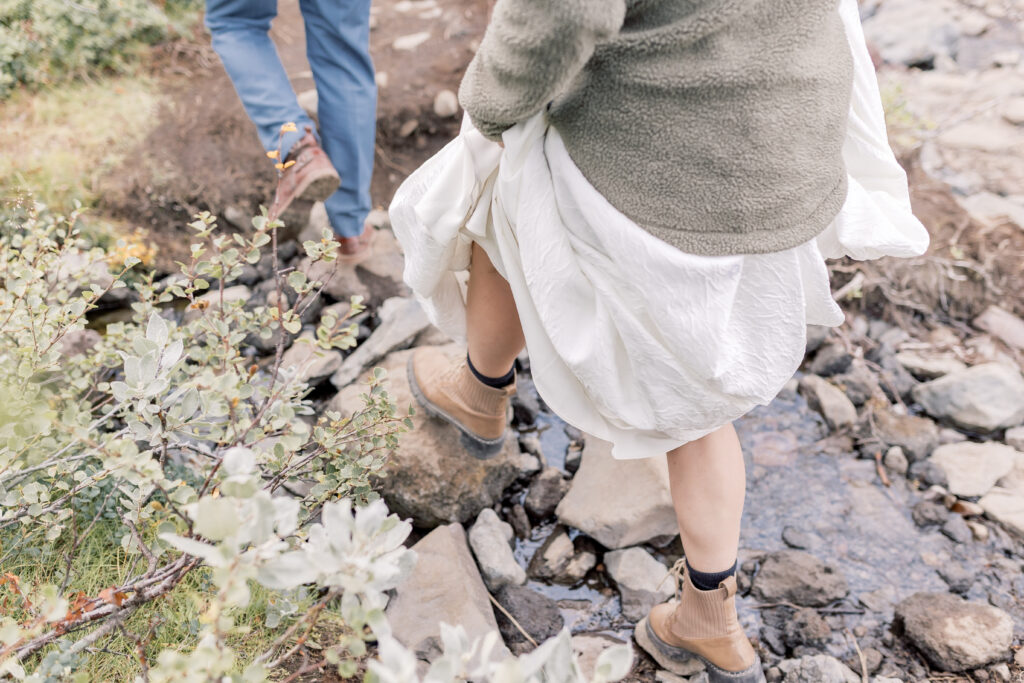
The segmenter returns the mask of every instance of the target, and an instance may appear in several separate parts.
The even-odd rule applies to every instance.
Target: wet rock
[[[183,319],[186,324],[202,316],[202,311],[212,311],[219,310],[222,303],[228,306],[239,303],[247,303],[252,297],[252,290],[244,285],[237,285],[224,288],[223,292],[215,288],[196,298],[196,302],[187,309]]]
[[[929,459],[945,472],[948,490],[955,495],[963,497],[981,496],[988,492],[999,480],[1013,469],[1017,457],[1024,455],[1009,446],[991,442],[983,443],[964,442],[939,446]]]
[[[902,448],[898,446],[892,446],[887,450],[883,460],[884,465],[891,471],[903,475],[907,473],[909,463]]]
[[[1018,369],[998,363],[984,363],[916,387],[913,392],[914,397],[931,416],[950,420],[964,429],[985,432],[989,432],[1002,428],[1015,426],[1024,420],[1024,379]]]
[[[945,471],[935,463],[930,460],[924,460],[912,464],[908,470],[907,475],[909,479],[916,480],[930,486],[946,486],[947,483]]]
[[[860,683],[860,678],[844,664],[836,658],[822,654],[793,659],[784,660],[777,665],[783,674],[782,683]]]
[[[281,368],[291,368],[296,374],[298,380],[312,385],[321,383],[337,370],[341,366],[343,358],[341,353],[335,349],[323,349],[316,344],[315,335],[311,332],[304,332],[282,356]]]
[[[418,557],[415,566],[409,577],[396,589],[396,593],[387,606],[386,612],[394,637],[405,646],[413,650],[418,658],[430,661],[441,653],[440,622],[462,625],[471,640],[498,629],[486,589],[471,555],[463,528],[459,523],[436,528],[412,547]],[[508,651],[500,644],[494,653],[495,659],[501,659]]]
[[[89,352],[98,344],[102,341],[102,337],[97,331],[90,329],[81,329],[79,330],[73,330],[64,334],[57,346],[58,351],[62,357],[68,358]]]
[[[534,455],[523,452],[521,454],[519,470],[522,476],[530,477],[540,472],[542,468],[541,461]]]
[[[986,332],[999,339],[1009,346],[1024,351],[1024,320],[1005,309],[992,305],[973,321],[974,326]]]
[[[808,369],[811,374],[826,377],[845,373],[851,368],[853,357],[840,342],[823,346],[816,354]]]
[[[934,422],[926,418],[915,416],[897,414],[885,409],[877,409],[872,411],[873,435],[888,447],[899,446],[909,462],[914,462],[926,459],[939,443],[939,430]]]
[[[623,641],[598,633],[582,633],[571,636],[572,648],[585,679],[589,681],[593,678],[594,669],[598,658],[603,651],[615,645],[622,645]]]
[[[569,491],[556,508],[556,514],[561,523],[577,528],[609,549],[618,549],[659,539],[671,538],[679,532],[668,484],[667,466],[664,458],[648,458],[636,460],[618,460],[612,457],[609,443],[587,436],[580,468],[573,479]]]
[[[435,115],[441,118],[451,118],[456,116],[459,112],[459,103],[456,94],[450,90],[445,89],[438,92],[434,99],[433,106]]]
[[[878,378],[874,372],[864,365],[863,361],[855,361],[850,370],[844,374],[834,376],[832,380],[847,396],[855,406],[863,405],[881,391]]]
[[[919,501],[912,509],[911,515],[915,523],[920,527],[936,526],[944,524],[947,519],[949,514],[945,506],[935,502],[929,501]]]
[[[1011,428],[1006,431],[1004,440],[1007,445],[1020,451],[1024,451],[1024,426]]]
[[[459,430],[446,422],[426,415],[411,396],[406,373],[406,366],[411,350],[391,353],[379,364],[387,373],[387,391],[403,416],[413,404],[418,408],[412,418],[414,428],[402,436],[400,447],[394,451],[385,466],[385,475],[375,484],[392,511],[403,517],[412,517],[416,526],[428,528],[450,522],[465,522],[500,500],[503,492],[518,476],[520,455],[514,436],[509,435],[503,450],[491,460],[479,460],[469,456],[461,446]],[[341,390],[328,407],[346,416],[363,409],[366,377]],[[453,357],[462,353],[454,344],[449,350]]]
[[[904,351],[896,354],[896,360],[902,365],[913,375],[919,379],[926,380],[931,380],[966,369],[966,365],[951,354],[927,354],[915,351]]]
[[[552,467],[546,467],[541,472],[532,482],[524,501],[524,507],[531,517],[536,520],[542,520],[553,514],[556,508],[569,489],[571,483],[565,479],[559,469]]]
[[[917,593],[901,601],[896,608],[896,620],[902,627],[904,634],[932,665],[944,671],[963,671],[979,667],[1007,657],[1013,636],[1013,622],[1009,615],[997,608],[984,604],[966,601],[954,595],[943,593]]]
[[[395,297],[384,302],[379,311],[380,323],[367,340],[362,343],[345,359],[341,366],[331,377],[331,382],[340,389],[352,383],[364,369],[394,350],[410,343],[415,336],[430,323],[416,299]]]
[[[955,543],[966,544],[973,540],[973,535],[965,520],[960,515],[951,515],[942,527],[941,531],[944,535]]]
[[[798,605],[815,607],[826,605],[847,595],[848,589],[846,581],[838,569],[805,552],[796,550],[780,550],[767,556],[754,580],[753,590],[755,595],[764,602],[791,602]]]
[[[531,559],[527,570],[530,577],[545,580],[556,580],[562,577],[567,567],[575,555],[575,549],[572,541],[563,527],[557,527],[535,552]]]
[[[851,426],[857,421],[857,412],[855,407],[842,391],[823,378],[813,375],[807,375],[800,379],[799,387],[800,393],[804,396],[811,408],[821,413],[830,428],[835,429]]]
[[[974,573],[960,565],[950,561],[937,569],[940,576],[946,583],[952,592],[960,594],[966,594],[970,589],[976,578]]]
[[[574,584],[584,579],[589,572],[597,566],[597,556],[593,553],[589,551],[584,551],[579,553],[567,564],[560,581],[569,584]]]
[[[801,646],[818,646],[824,644],[829,638],[831,634],[831,628],[825,620],[817,611],[811,608],[802,608],[795,611],[785,623],[784,638],[787,647],[794,648]]]
[[[535,456],[540,460],[547,461],[543,454],[542,444],[538,435],[536,432],[528,432],[526,433],[520,433],[519,438],[520,449],[525,452]]]
[[[525,586],[517,585],[506,585],[496,592],[495,598],[536,642],[542,642],[558,634],[564,626],[564,621],[557,603],[553,600]],[[506,643],[513,647],[528,644],[527,640],[518,629],[500,610],[496,610],[496,620],[502,636]]]
[[[614,581],[620,593],[623,614],[630,620],[636,622],[643,618],[652,607],[668,599],[674,593],[673,581],[666,579],[667,569],[663,564],[641,548],[635,547],[606,553],[604,557],[604,562],[609,574]]]
[[[510,510],[508,516],[509,522],[513,528],[518,538],[529,538],[532,528],[531,524],[523,506],[519,504],[514,504]]]
[[[534,424],[540,409],[539,399],[531,392],[523,391],[514,395],[512,400],[513,416],[515,423],[522,426],[529,426]]]
[[[469,541],[485,583],[492,592],[504,586],[522,584],[526,582],[526,572],[517,564],[512,550],[513,530],[509,524],[501,520],[491,508],[485,508],[478,516],[468,535]]]
[[[1024,538],[1024,495],[1017,491],[1002,488],[997,486],[988,492],[979,502],[988,517],[1000,523],[1008,529]]]
[[[570,474],[574,475],[578,472],[582,458],[582,448],[576,447],[570,447],[566,455],[565,462],[565,468]]]

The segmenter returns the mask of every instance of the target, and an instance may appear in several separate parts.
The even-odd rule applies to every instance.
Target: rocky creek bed
[[[809,329],[807,361],[788,388],[737,423],[748,465],[748,492],[740,554],[741,618],[766,664],[768,681],[1024,681],[1024,295],[1024,3],[1019,0],[867,0],[861,4],[866,34],[877,60],[894,143],[910,168],[916,209],[933,234],[933,249],[919,261],[834,265],[836,295],[848,309],[847,323],[837,330]],[[653,604],[671,595],[667,569],[681,555],[663,461],[614,462],[604,444],[573,429],[547,410],[533,388],[525,355],[512,434],[500,456],[484,463],[465,457],[452,428],[418,414],[378,487],[393,510],[414,521],[418,568],[388,606],[396,635],[426,660],[437,653],[440,620],[464,625],[471,635],[498,628],[508,649],[518,652],[567,626],[586,665],[607,642],[631,640],[634,622]],[[429,343],[461,352],[430,325],[401,281],[402,255],[380,210],[373,217],[380,231],[372,259],[357,267],[311,268],[292,243],[280,247],[283,261],[329,283],[322,299],[304,313],[308,332],[326,308],[344,309],[351,294],[363,295],[369,304],[354,351],[316,353],[288,338],[287,363],[301,368],[318,408],[345,411],[359,405],[360,376],[374,366],[388,368],[391,394],[402,408],[413,403],[404,377],[408,348]],[[387,190],[454,131],[458,113],[449,98],[481,28],[483,3],[467,0],[378,3],[375,52],[390,74],[382,132],[389,153],[405,152],[384,164]],[[630,681],[704,681],[699,665],[669,673],[638,648]],[[260,306],[272,293],[268,260],[250,269],[228,295]],[[318,239],[326,217],[316,206],[301,238]],[[448,32],[423,29],[439,17],[461,17]],[[416,88],[401,79],[403,59],[416,61]],[[265,361],[272,344],[250,338],[253,357]],[[109,300],[108,319],[122,315],[125,301]]]

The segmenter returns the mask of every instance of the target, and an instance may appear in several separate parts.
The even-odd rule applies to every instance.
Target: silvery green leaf
[[[163,533],[158,536],[170,545],[187,554],[202,558],[208,565],[215,567],[221,566],[225,563],[225,559],[219,549],[215,546],[204,543],[193,539],[187,538],[171,533]]]
[[[623,644],[611,646],[603,651],[596,660],[593,679],[593,683],[601,683],[619,681],[627,675],[632,668],[634,656],[633,649],[627,642]]]
[[[168,336],[168,327],[166,321],[154,311],[150,316],[147,327],[146,338],[161,347],[166,344]]]
[[[309,563],[305,553],[298,551],[284,553],[262,564],[257,570],[257,581],[262,585],[275,590],[287,590],[314,581],[317,577],[317,572]]]
[[[132,395],[128,384],[122,381],[115,381],[110,383],[111,393],[115,400],[120,403],[129,400]]]
[[[199,407],[200,401],[199,392],[193,387],[186,392],[181,401],[181,418],[186,421],[193,416]]]
[[[124,366],[125,381],[129,386],[136,387],[140,384],[141,376],[141,358],[134,356],[125,357]]]
[[[238,515],[237,502],[224,498],[214,498],[207,496],[199,499],[193,518],[195,531],[204,537],[214,541],[224,540],[239,529],[241,522]]]
[[[184,349],[182,340],[175,340],[166,347],[161,357],[160,367],[165,370],[171,368],[181,357]]]
[[[227,474],[231,476],[249,474],[255,471],[256,467],[256,455],[252,450],[242,447],[233,447],[225,452],[223,458],[222,467]]]

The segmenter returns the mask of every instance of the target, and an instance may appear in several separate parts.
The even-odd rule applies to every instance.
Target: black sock
[[[468,367],[472,373],[479,381],[488,386],[496,388],[502,388],[507,386],[513,382],[515,378],[515,374],[514,365],[504,376],[498,377],[488,377],[479,372],[474,366],[467,353],[467,363]]]
[[[691,581],[699,590],[715,590],[719,588],[720,583],[736,573],[737,565],[736,561],[729,569],[724,571],[711,573],[697,571],[687,562],[688,573]]]

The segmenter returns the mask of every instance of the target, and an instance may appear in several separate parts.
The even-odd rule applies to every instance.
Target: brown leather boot
[[[278,183],[274,200],[268,212],[272,218],[282,218],[288,225],[295,221],[294,216],[291,222],[285,212],[294,200],[302,198],[306,214],[315,201],[323,201],[333,194],[339,187],[340,177],[314,136],[311,128],[307,126],[305,135],[294,144],[283,163],[296,162],[283,170]]]
[[[460,430],[464,447],[470,454],[479,459],[487,459],[499,453],[503,446],[509,418],[510,399],[516,390],[515,379],[508,387],[496,388],[485,385],[473,375],[464,358],[455,363],[438,347],[426,346],[415,349],[410,357],[407,372],[412,393],[428,414],[447,421]]]
[[[704,662],[711,683],[760,683],[765,680],[760,660],[738,622],[735,604],[736,577],[729,577],[714,590],[704,591],[696,588],[690,579],[683,560],[679,560],[671,571],[677,581],[677,599],[654,607],[635,629],[635,640],[663,667],[670,670],[685,667],[695,657]]]

